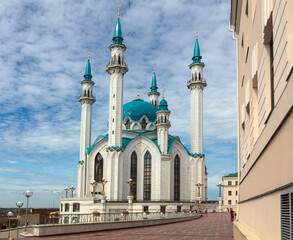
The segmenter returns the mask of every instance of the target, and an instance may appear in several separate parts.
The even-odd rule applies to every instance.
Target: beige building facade
[[[238,173],[233,173],[222,177],[223,185],[223,205],[222,207],[223,211],[228,211],[227,209],[233,208],[233,211],[236,211],[236,207],[238,198]]]
[[[239,143],[239,167],[241,174],[239,187],[238,210],[237,221],[234,222],[234,239],[247,239],[249,235],[267,240],[284,239],[293,239],[292,227],[293,211],[293,117],[292,109],[293,99],[293,30],[293,0],[231,0],[231,7],[230,24],[234,26],[234,30],[237,35],[237,75]]]

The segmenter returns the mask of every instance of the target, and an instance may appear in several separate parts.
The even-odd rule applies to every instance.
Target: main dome
[[[145,116],[152,122],[156,121],[157,116],[156,115],[157,110],[158,112],[158,108],[152,104],[148,102],[144,101],[140,99],[136,99],[123,105],[123,119],[128,116],[129,117],[134,121],[137,121],[141,119],[141,117]]]

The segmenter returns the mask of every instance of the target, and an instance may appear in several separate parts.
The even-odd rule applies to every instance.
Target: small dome
[[[163,98],[160,102],[159,106],[159,110],[168,110],[168,106],[167,101]]]
[[[139,120],[144,116],[145,116],[152,122],[156,121],[157,118],[156,113],[158,110],[158,108],[152,104],[148,102],[144,101],[140,99],[136,99],[123,105],[123,121],[127,116],[130,117],[133,121],[137,121]]]

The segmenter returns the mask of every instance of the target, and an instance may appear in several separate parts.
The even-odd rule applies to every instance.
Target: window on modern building
[[[146,126],[147,124],[145,119],[143,119],[141,123],[141,127],[144,131],[146,128]]]
[[[166,212],[166,206],[165,205],[161,205],[160,208],[161,213],[162,212]]]
[[[95,161],[95,171],[94,178],[96,182],[101,181],[103,178],[103,158],[101,154],[99,152],[96,156]]]
[[[179,201],[180,199],[180,159],[178,155],[176,155],[174,161],[174,200],[177,201],[175,200]]]
[[[79,212],[80,210],[80,204],[78,203],[74,203],[73,206],[73,212]]]
[[[228,185],[231,186],[232,185],[232,181],[228,181]]]
[[[273,42],[273,33],[269,44],[270,50],[270,82],[271,98],[271,109],[275,108],[274,107],[274,63],[273,65],[274,61],[274,57],[273,53],[274,55]]]
[[[143,206],[143,212],[149,211],[149,206]]]
[[[238,191],[236,189],[236,197],[238,195]]]
[[[229,201],[228,199],[228,205],[231,205],[232,204],[230,199]]]
[[[245,63],[247,63],[248,58],[249,54],[249,47],[247,47],[247,50]]]
[[[235,201],[236,203],[237,205],[237,200]]]
[[[146,200],[151,200],[151,155],[148,150],[144,156],[144,182],[143,191],[144,189],[143,195],[143,199]]]
[[[135,151],[134,151],[131,156],[131,161],[130,178],[136,183],[137,183],[137,155]],[[137,184],[133,184],[132,185],[132,191],[134,199],[136,199],[137,189]]]
[[[69,212],[70,205],[67,203],[65,205],[65,212]]]
[[[232,196],[232,191],[228,191],[228,196]]]
[[[235,185],[237,186],[238,185],[238,181],[235,181]]]
[[[246,5],[245,12],[246,16],[248,16],[248,0],[246,1]]]
[[[293,235],[293,231],[292,227],[293,221],[293,192],[288,192],[290,193],[282,194],[281,197],[281,239],[292,239]]]

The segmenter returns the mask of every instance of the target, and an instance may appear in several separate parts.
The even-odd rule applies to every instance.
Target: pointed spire
[[[140,98],[140,96],[139,92],[141,88],[140,84],[139,87],[136,89],[138,90],[137,93],[137,100],[141,99]]]
[[[89,48],[88,53],[88,58],[86,67],[85,71],[84,80],[82,81],[92,81],[91,69],[90,60],[90,55],[89,55],[91,50]]]
[[[200,50],[198,40],[198,29],[199,29],[197,26],[196,33],[196,38],[194,50],[194,54],[192,59],[193,61],[193,63],[201,63],[202,56],[200,54]]]
[[[112,40],[113,40],[113,44],[122,44],[123,41],[122,32],[120,21],[120,17],[119,10],[121,6],[122,5],[119,5],[118,10],[118,12],[116,24],[114,32],[114,36]]]
[[[156,76],[155,69],[156,64],[155,62],[154,66],[152,80],[152,84],[150,90],[151,88],[151,92],[157,92],[158,87],[157,86]]]

